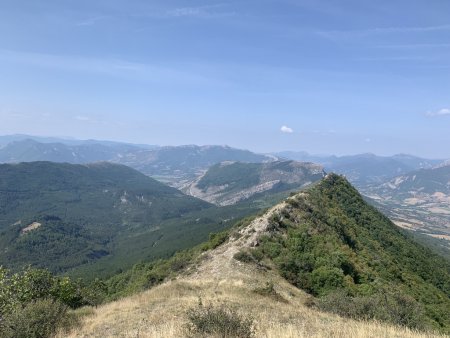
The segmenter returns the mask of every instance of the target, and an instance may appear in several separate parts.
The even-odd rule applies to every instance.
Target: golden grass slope
[[[233,255],[243,248],[253,246],[260,234],[266,231],[270,214],[278,212],[284,207],[283,203],[276,206],[263,216],[256,219],[248,226],[240,230],[240,238],[234,238],[212,251],[204,254],[200,263],[176,279],[165,283],[150,290],[94,309],[91,315],[84,317],[81,326],[69,334],[61,334],[60,337],[144,337],[177,338],[185,336],[186,310],[199,304],[200,298],[203,304],[225,304],[236,307],[239,311],[254,318],[256,337],[300,338],[305,337],[371,337],[375,338],[408,337],[439,337],[439,335],[419,333],[408,329],[375,322],[359,322],[316,311],[306,306],[309,296],[288,283],[273,270],[262,269],[252,264],[247,264],[234,260]],[[276,291],[285,301],[256,293],[255,289],[263,287],[268,282],[273,282]]]

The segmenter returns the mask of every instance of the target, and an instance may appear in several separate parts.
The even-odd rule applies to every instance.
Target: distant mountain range
[[[426,168],[431,168],[442,163],[445,160],[439,159],[427,159],[405,154],[399,154],[391,156],[379,156],[372,154],[362,154],[338,157],[333,155],[329,156],[311,155],[305,152],[282,152],[273,154],[281,158],[286,158],[299,161],[309,161],[323,165],[327,172],[333,172],[345,175],[351,182],[359,187],[374,183],[382,183],[387,179],[419,169]]]
[[[450,250],[450,165],[445,165],[430,169],[422,169],[410,172],[385,181],[384,183],[376,185],[369,185],[361,189],[363,193],[373,200],[375,204],[381,208],[396,224],[402,227],[410,229],[438,238],[447,239],[447,242],[443,242]]]
[[[401,154],[390,156],[379,156],[372,154],[363,154],[347,156],[321,155],[312,155],[305,152],[282,152],[265,155],[226,146],[199,146],[193,145],[162,147],[151,145],[139,145],[106,141],[65,139],[24,135],[12,135],[8,136],[0,136],[0,163],[10,163],[36,161],[44,161],[63,162],[80,164],[101,161],[107,161],[127,165],[174,187],[182,188],[201,176],[211,166],[221,162],[228,161],[252,163],[263,163],[281,159],[286,159],[304,162],[312,162],[322,165],[326,172],[332,172],[343,174],[354,184],[360,188],[373,183],[382,183],[391,178],[424,168],[432,168],[444,162],[440,159],[427,159],[405,154]]]
[[[111,161],[127,165],[136,169],[147,175],[157,178],[176,187],[180,187],[202,174],[210,167],[215,164],[226,161],[235,161],[253,163],[273,161],[273,157],[265,155],[253,153],[247,150],[236,149],[226,146],[204,146],[188,145],[186,146],[163,147],[152,150],[141,150],[134,152],[129,152],[124,155],[119,155]]]
[[[13,163],[39,161],[66,162],[67,163],[79,164],[103,161],[109,161],[123,153],[125,153],[142,150],[139,147],[122,144],[113,144],[107,145],[100,143],[94,143],[88,142],[75,145],[69,145],[61,143],[44,143],[29,139],[15,141],[9,143],[0,149],[0,162],[5,163]]]
[[[287,191],[296,191],[321,179],[326,175],[321,166],[311,163],[304,163],[293,161],[273,161],[265,163],[222,162],[209,168],[207,172],[194,182],[183,189],[187,194],[218,205],[231,205],[241,201]]]
[[[82,140],[73,138],[53,137],[36,136],[24,134],[13,134],[11,135],[0,135],[0,148],[5,146],[12,142],[22,141],[27,140],[32,140],[41,143],[60,143],[66,145],[70,145],[97,144],[108,146],[120,145],[121,146],[125,145],[147,149],[153,149],[159,147],[156,145],[138,144],[122,142],[103,140]]]
[[[236,149],[226,146],[197,146],[193,145],[173,147],[163,147],[136,145],[104,141],[78,141],[47,138],[43,139],[35,137],[30,138],[20,135],[0,138],[4,142],[9,141],[0,148],[0,163],[12,163],[38,161],[64,162],[76,164],[80,164],[101,161],[107,161],[126,165],[158,179],[175,187],[179,187],[196,178],[214,164],[225,161],[256,162],[265,162],[273,160],[273,156],[256,154],[246,150]]]
[[[390,180],[379,187],[378,190],[382,193],[388,194],[395,193],[395,196],[412,197],[423,194],[443,194],[450,195],[450,164],[429,169],[423,169],[410,172],[407,174],[398,176]]]

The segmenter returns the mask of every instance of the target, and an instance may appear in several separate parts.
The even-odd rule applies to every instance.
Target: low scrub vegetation
[[[277,301],[286,303],[288,302],[284,297],[275,290],[275,286],[273,282],[266,282],[265,286],[256,288],[252,291],[256,293],[263,296],[272,298],[272,299]]]
[[[250,338],[254,336],[253,321],[251,317],[240,314],[237,310],[229,306],[223,304],[218,306],[208,305],[205,306],[200,302],[198,306],[188,310],[187,314],[188,322],[186,326],[186,330],[189,337],[200,337],[235,338]]]
[[[2,326],[0,330],[2,337],[7,338],[40,338],[53,336],[57,330],[68,329],[77,324],[76,318],[69,315],[68,310],[68,306],[57,300],[49,299],[37,299],[15,309],[2,318]]]
[[[0,267],[0,337],[22,337],[30,338],[39,337],[43,338],[52,336],[59,328],[68,329],[77,322],[76,318],[71,314],[70,310],[87,305],[95,306],[104,299],[105,285],[96,279],[90,286],[83,286],[80,281],[73,281],[67,277],[55,277],[47,270],[26,268],[19,272],[13,273]]]
[[[325,311],[335,313],[341,316],[356,319],[371,320],[373,319],[388,322],[400,326],[404,326],[415,329],[423,330],[428,328],[423,306],[413,298],[398,292],[387,292],[379,293],[369,296],[352,296],[344,290],[338,290],[318,300],[317,305],[318,308]]]
[[[305,194],[290,198],[285,209],[269,218],[268,233],[259,238],[259,245],[253,249],[236,253],[234,258],[242,262],[255,263],[271,260],[285,279],[319,299],[320,308],[352,318],[381,320],[410,327],[415,329],[428,327],[450,333],[450,319],[447,312],[450,307],[450,266],[446,261],[413,241],[377,210],[366,203],[358,192],[343,177],[331,175],[320,183],[309,189]],[[337,290],[343,290],[346,296],[342,296]]]

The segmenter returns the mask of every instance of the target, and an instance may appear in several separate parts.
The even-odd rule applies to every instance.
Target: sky
[[[408,153],[427,157],[450,158],[450,0],[289,0],[181,1],[163,0],[0,0],[0,135],[20,133],[45,136],[58,136],[164,145],[199,144],[223,144],[260,152],[288,150],[340,155],[371,152],[382,155]]]

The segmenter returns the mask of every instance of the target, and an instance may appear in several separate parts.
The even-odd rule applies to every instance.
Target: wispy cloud
[[[401,33],[421,33],[441,31],[450,31],[450,24],[443,25],[430,26],[402,27],[377,27],[365,29],[351,30],[338,30],[318,31],[317,34],[324,37],[332,39],[346,38],[363,37],[371,35],[390,34]]]
[[[441,59],[437,56],[426,56],[408,55],[405,55],[401,56],[397,56],[375,57],[364,57],[356,58],[353,60],[358,61],[396,61],[400,62],[409,61],[420,61],[431,62],[440,60]]]
[[[444,108],[437,111],[429,111],[425,113],[426,116],[431,117],[437,117],[450,115],[450,109],[446,108]]]
[[[373,47],[375,48],[390,49],[421,49],[446,48],[450,48],[450,43],[426,43],[422,44],[397,44],[377,45]]]
[[[50,54],[5,50],[0,50],[0,62],[6,62],[23,64],[27,65],[64,71],[92,73],[115,77],[158,83],[177,84],[203,85],[208,84],[218,84],[218,81],[206,75],[192,71],[185,71],[181,66],[172,68],[155,64],[141,63],[119,59],[105,58],[91,58],[79,56]]]
[[[165,17],[185,17],[206,18],[211,18],[231,16],[235,15],[236,13],[232,11],[223,10],[226,4],[214,4],[216,5],[211,5],[192,7],[182,7],[169,10],[165,13]]]
[[[84,26],[92,26],[96,24],[98,22],[102,20],[106,19],[106,16],[98,16],[94,17],[88,18],[87,19],[80,21],[75,24],[77,26],[83,27]]]
[[[2,110],[4,109],[0,110],[0,117],[5,118],[15,118],[13,119],[20,118],[29,118],[30,116],[31,115],[22,112],[11,110]]]
[[[83,115],[75,115],[77,116],[73,117],[75,120],[81,123],[90,124],[97,124],[106,125],[109,123],[105,121],[105,120],[94,117]]]
[[[293,129],[287,126],[283,125],[280,129],[281,132],[284,133],[293,133],[294,131]]]
[[[85,116],[77,115],[79,116],[75,116],[75,119],[79,121],[91,121],[91,119],[89,117]]]

